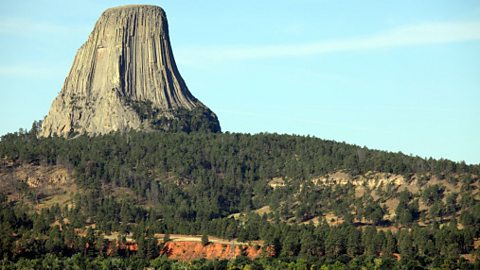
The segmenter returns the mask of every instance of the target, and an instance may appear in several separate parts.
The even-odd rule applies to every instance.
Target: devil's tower
[[[54,101],[48,114],[43,123],[40,135],[46,137],[55,135],[65,137],[81,134],[97,135],[115,131],[142,130],[205,131],[220,132],[220,126],[216,115],[190,93],[176,66],[169,39],[167,19],[164,11],[160,7],[143,5],[132,5],[108,9],[100,17],[88,39],[78,51],[71,69],[59,94]]]

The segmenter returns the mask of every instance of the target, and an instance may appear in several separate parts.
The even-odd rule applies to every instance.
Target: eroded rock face
[[[103,134],[115,131],[140,130],[150,130],[154,129],[191,131],[198,130],[221,131],[217,116],[190,93],[176,66],[169,39],[167,18],[164,11],[160,7],[143,5],[131,5],[108,9],[101,15],[87,41],[78,51],[71,69],[59,94],[54,101],[48,114],[43,123],[40,136],[46,137],[55,135],[65,137],[81,134]]]

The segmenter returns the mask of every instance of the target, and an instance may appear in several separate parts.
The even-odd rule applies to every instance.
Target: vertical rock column
[[[153,109],[170,117],[174,117],[176,110],[190,111],[200,107],[210,112],[213,120],[218,124],[215,114],[193,96],[188,89],[177,68],[170,44],[167,19],[164,11],[160,7],[144,5],[130,5],[108,9],[101,15],[88,39],[78,51],[73,64],[61,91],[54,101],[48,114],[43,123],[40,135],[46,137],[55,135],[65,137],[77,134],[103,134],[115,131],[120,131],[149,129],[152,123],[144,122],[133,104],[146,104]]]

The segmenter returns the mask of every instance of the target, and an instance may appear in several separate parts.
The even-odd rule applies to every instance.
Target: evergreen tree
[[[204,234],[202,234],[201,240],[202,246],[207,246],[209,244],[209,240],[208,235]]]

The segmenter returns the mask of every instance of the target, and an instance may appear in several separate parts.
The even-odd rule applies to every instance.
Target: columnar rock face
[[[169,39],[167,19],[164,11],[160,7],[143,5],[132,5],[108,9],[100,17],[87,41],[79,50],[61,91],[54,101],[48,114],[43,123],[40,136],[59,136],[66,137],[82,134],[97,135],[114,131],[143,130],[174,130],[193,131],[198,130],[221,131],[217,116],[190,93],[176,66]]]

